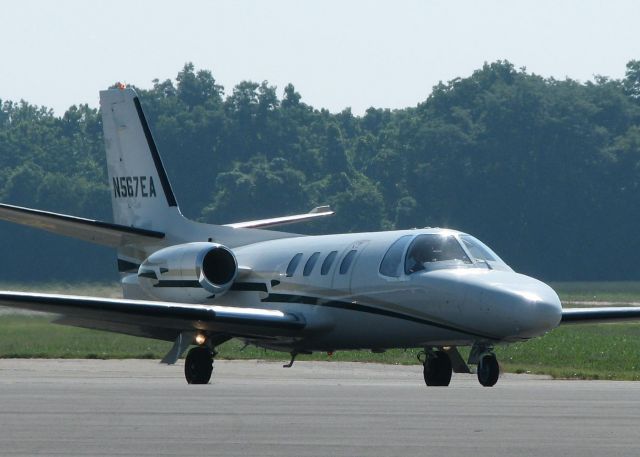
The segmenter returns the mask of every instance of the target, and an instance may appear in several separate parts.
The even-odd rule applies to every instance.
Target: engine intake
[[[152,254],[141,265],[138,271],[138,282],[143,290],[149,295],[160,300],[183,301],[189,296],[194,302],[201,302],[222,295],[228,291],[236,277],[238,270],[237,261],[232,251],[224,245],[204,242],[196,242],[167,247]]]
[[[237,275],[237,262],[233,253],[227,248],[221,245],[216,245],[208,249],[202,251],[197,260],[197,266],[200,270],[199,283],[206,289],[214,293],[226,292]]]

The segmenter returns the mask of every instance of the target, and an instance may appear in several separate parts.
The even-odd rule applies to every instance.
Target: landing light
[[[200,333],[195,336],[195,341],[198,345],[202,345],[204,344],[206,340],[206,336],[203,334]]]

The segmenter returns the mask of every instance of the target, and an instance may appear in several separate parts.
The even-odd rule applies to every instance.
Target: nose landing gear
[[[497,383],[500,373],[500,368],[495,355],[493,352],[493,347],[489,345],[480,343],[473,344],[470,354],[468,363],[473,364],[477,364],[477,374],[478,380],[482,386],[491,387]]]

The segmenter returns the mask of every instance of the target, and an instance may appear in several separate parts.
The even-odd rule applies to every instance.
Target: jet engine
[[[138,272],[138,281],[143,290],[152,297],[160,300],[184,302],[184,301],[203,302],[221,295],[228,291],[237,275],[238,269],[236,257],[230,249],[222,245],[208,242],[195,242],[168,247],[155,252],[140,265]]]

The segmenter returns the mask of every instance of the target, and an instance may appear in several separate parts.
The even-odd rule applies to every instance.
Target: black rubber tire
[[[500,368],[496,356],[493,354],[484,354],[481,358],[477,368],[477,376],[481,385],[487,387],[492,387],[497,383],[500,373]]]
[[[211,378],[213,367],[213,353],[208,347],[195,347],[189,351],[185,360],[185,378],[189,384],[208,384]]]
[[[450,383],[452,375],[452,368],[449,356],[444,351],[437,351],[427,355],[423,372],[425,382],[427,386],[448,386]]]

